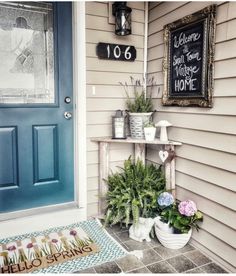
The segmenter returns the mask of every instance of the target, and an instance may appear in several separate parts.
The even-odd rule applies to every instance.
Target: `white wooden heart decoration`
[[[168,157],[169,155],[168,151],[161,151],[163,150],[159,151],[159,156],[162,162],[164,163]]]

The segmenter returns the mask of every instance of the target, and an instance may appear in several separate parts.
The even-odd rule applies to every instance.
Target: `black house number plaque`
[[[136,58],[136,50],[134,46],[126,45],[120,45],[116,44],[104,43],[101,42],[97,44],[96,53],[97,51],[97,56],[101,59],[115,60],[124,61],[134,61]]]

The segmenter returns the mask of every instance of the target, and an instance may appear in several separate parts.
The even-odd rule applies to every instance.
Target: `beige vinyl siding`
[[[161,92],[155,100],[155,107],[158,111],[155,117],[155,121],[166,119],[174,125],[168,130],[169,138],[183,143],[183,146],[177,147],[176,168],[176,190],[177,198],[181,200],[189,198],[193,199],[204,214],[204,221],[201,225],[201,232],[192,234],[194,240],[202,249],[206,248],[211,252],[217,255],[224,264],[228,264],[228,268],[232,271],[236,272],[236,244],[235,240],[236,234],[236,136],[236,2],[217,2],[217,19],[215,55],[214,90],[213,108],[208,109],[193,107],[165,107],[161,105]],[[149,6],[148,65],[149,76],[155,76],[162,92],[163,88],[163,82],[162,63],[164,54],[163,33],[163,26],[191,13],[195,12],[215,2],[151,2]],[[147,160],[151,162],[160,163],[158,157],[158,148],[149,145],[147,152]]]
[[[129,2],[128,5],[133,9],[132,14],[132,35],[125,37],[119,37],[114,34],[114,25],[108,23],[108,2],[86,2],[86,50],[87,106],[87,178],[88,191],[87,193],[88,205],[88,216],[92,216],[98,214],[98,189],[99,185],[98,180],[99,173],[98,148],[98,144],[90,141],[94,137],[111,136],[111,117],[117,109],[125,109],[125,93],[119,83],[120,81],[124,82],[129,80],[129,76],[131,75],[137,78],[141,78],[143,73],[144,35],[144,2]],[[100,42],[115,43],[135,46],[137,51],[137,59],[133,62],[128,62],[105,60],[98,59],[96,55],[96,45]],[[121,166],[126,158],[133,153],[133,149],[131,145],[110,144],[110,169],[115,170],[117,165]],[[95,87],[95,94],[93,93]]]

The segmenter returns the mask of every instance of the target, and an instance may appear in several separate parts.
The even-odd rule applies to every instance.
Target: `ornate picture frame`
[[[164,26],[164,35],[165,53],[163,62],[164,82],[164,87],[162,101],[162,105],[169,106],[175,105],[180,106],[189,106],[212,107],[213,82],[215,41],[216,17],[216,5],[211,5],[193,14],[184,17],[174,22]]]

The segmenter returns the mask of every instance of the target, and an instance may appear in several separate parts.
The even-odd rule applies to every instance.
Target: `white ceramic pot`
[[[144,127],[144,133],[146,142],[147,141],[153,141],[155,140],[156,128],[154,127]]]
[[[155,225],[155,232],[158,239],[163,246],[167,248],[174,249],[179,249],[185,246],[188,242],[190,238],[192,233],[192,229],[191,228],[187,234],[180,234],[168,233],[160,229],[159,228],[159,227]]]
[[[170,228],[169,223],[165,223],[161,221],[161,218],[162,217],[158,216],[154,219],[155,225],[156,226],[161,230],[167,233],[173,233],[174,231],[173,227],[171,227]]]

